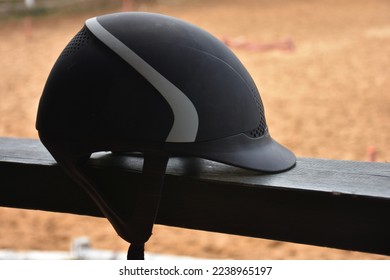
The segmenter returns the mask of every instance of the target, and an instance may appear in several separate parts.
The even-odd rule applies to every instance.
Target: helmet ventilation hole
[[[249,132],[249,136],[253,138],[257,138],[263,135],[264,135],[265,129],[265,128],[260,125],[258,127]]]
[[[257,127],[250,131],[246,133],[246,134],[252,138],[256,138],[260,137],[264,135],[267,127],[265,118],[263,105],[257,89],[254,85],[251,89],[252,94],[255,102],[258,109],[259,117],[259,122]]]
[[[88,44],[89,42],[89,38],[90,38],[87,30],[86,27],[83,27],[73,38],[65,48],[61,54],[60,57],[67,57],[74,54],[75,53],[81,48]]]

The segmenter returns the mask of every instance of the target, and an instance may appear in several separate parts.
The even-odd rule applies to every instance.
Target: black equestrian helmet
[[[174,154],[196,156],[249,169],[267,172],[279,172],[291,168],[295,162],[295,156],[288,150],[273,140],[268,131],[262,102],[257,89],[249,73],[234,54],[220,41],[207,32],[193,25],[178,19],[163,15],[147,13],[116,13],[89,19],[81,30],[65,48],[52,69],[39,104],[37,126],[42,142],[50,149],[65,155],[86,156],[97,151],[138,151],[162,149]]]
[[[250,75],[238,59],[223,43],[207,32],[193,25],[172,17],[148,13],[116,13],[89,19],[62,52],[48,77],[39,105],[36,125],[42,142],[64,170],[87,192],[121,237],[131,243],[128,259],[142,259],[144,244],[149,238],[156,218],[163,185],[165,171],[169,157],[173,155],[199,157],[262,172],[280,172],[290,169],[296,163],[294,154],[271,138],[266,123],[263,105],[257,89]],[[121,213],[115,205],[107,199],[98,186],[85,172],[83,165],[92,153],[101,151],[127,152],[140,152],[144,154],[143,183],[139,186],[134,209],[128,213]]]

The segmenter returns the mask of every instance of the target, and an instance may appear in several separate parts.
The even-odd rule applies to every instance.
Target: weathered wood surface
[[[173,158],[169,161],[164,191],[157,222],[164,225],[257,237],[345,249],[390,255],[390,164],[298,158],[296,167],[287,172],[276,174],[261,174],[205,160],[193,158]],[[77,185],[67,177],[38,140],[7,138],[0,138],[0,206],[42,210],[96,216],[102,216],[98,209]],[[131,211],[133,198],[137,190],[137,186],[141,180],[142,158],[99,153],[94,154],[88,165],[87,171],[109,198],[117,204],[120,211]]]

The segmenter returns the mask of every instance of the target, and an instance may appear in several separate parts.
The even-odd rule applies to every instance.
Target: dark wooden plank
[[[278,174],[261,174],[205,160],[193,158],[172,158],[169,162],[163,197],[161,204],[157,223],[166,225],[287,241],[308,244],[390,255],[390,228],[388,216],[390,212],[390,166],[386,163],[375,163],[299,158],[296,167],[287,172]],[[4,206],[88,215],[101,217],[101,213],[79,187],[65,175],[38,140],[26,139],[0,138],[0,205]],[[110,199],[114,201],[124,213],[131,211],[132,202],[137,186],[141,180],[142,158],[112,155],[108,153],[96,153],[89,163],[88,172]]]

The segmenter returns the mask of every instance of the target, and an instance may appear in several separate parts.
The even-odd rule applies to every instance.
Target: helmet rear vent
[[[262,136],[264,135],[267,128],[264,111],[264,108],[257,89],[254,85],[251,89],[252,94],[255,102],[258,109],[259,117],[259,122],[257,127],[250,131],[246,133],[249,136],[253,138],[257,138]]]
[[[60,57],[67,57],[74,54],[83,47],[89,43],[90,36],[88,32],[86,27],[83,27],[73,38],[65,48],[61,54]]]
[[[263,128],[261,124],[260,125],[248,133],[249,136],[253,138],[257,138],[263,135],[264,135],[265,130],[264,126]]]

